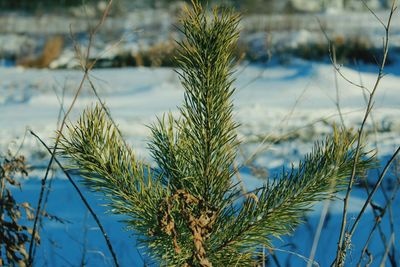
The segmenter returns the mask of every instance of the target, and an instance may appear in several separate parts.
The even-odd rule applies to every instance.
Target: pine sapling
[[[157,168],[137,159],[132,149],[127,146],[115,125],[101,105],[86,109],[76,124],[68,126],[68,131],[62,134],[60,152],[71,161],[71,168],[79,170],[85,184],[90,188],[104,193],[113,213],[127,215],[125,222],[146,249],[147,254],[163,266],[251,266],[256,265],[260,246],[272,247],[272,237],[290,234],[301,221],[304,214],[316,202],[331,198],[338,191],[344,188],[351,173],[355,155],[354,143],[356,135],[337,130],[323,142],[316,142],[312,151],[295,167],[249,194],[243,194],[235,179],[238,170],[234,166],[239,143],[236,134],[237,123],[232,120],[233,103],[232,105],[234,60],[233,52],[239,35],[238,28],[240,17],[229,10],[217,9],[209,16],[197,1],[192,1],[193,8],[187,9],[182,21],[182,29],[185,39],[179,43],[178,72],[185,91],[183,105],[179,108],[181,116],[177,118],[168,113],[151,126],[152,139],[148,146]],[[372,164],[372,157],[362,148],[357,161],[357,174],[361,176]]]

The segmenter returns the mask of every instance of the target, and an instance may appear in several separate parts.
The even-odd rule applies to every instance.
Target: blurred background
[[[336,56],[339,63],[354,63],[355,59],[369,63],[375,63],[382,46],[382,27],[371,16],[367,8],[373,9],[379,17],[386,19],[391,4],[391,0],[262,0],[224,1],[206,1],[211,5],[222,5],[239,10],[243,14],[240,43],[237,52],[237,58],[251,62],[268,62],[272,57],[282,63],[289,61],[293,56],[313,60],[328,60],[328,42],[335,44]],[[28,67],[75,68],[80,63],[75,59],[74,42],[83,43],[87,42],[89,29],[94,26],[95,18],[100,17],[107,5],[107,1],[57,0],[20,0],[14,1],[0,0],[0,65],[7,66],[19,65]],[[139,1],[115,0],[110,15],[95,42],[93,57],[101,57],[95,67],[152,66],[174,66],[173,58],[176,48],[174,40],[180,38],[179,30],[179,16],[185,3],[184,1],[163,0]],[[397,16],[392,24],[391,41],[393,50],[400,46],[400,21]]]
[[[98,101],[98,96],[106,103],[126,139],[140,159],[153,163],[147,144],[151,134],[147,126],[170,110],[175,116],[183,99],[183,91],[175,68],[176,41],[182,38],[179,28],[183,8],[189,1],[159,0],[114,0],[109,14],[91,44],[89,62],[96,62],[89,76],[97,91],[86,81],[76,103],[73,99],[83,75],[82,70],[91,32],[106,10],[108,0],[0,0],[0,159],[6,158],[7,151],[24,155],[30,167],[29,178],[11,189],[17,200],[36,205],[49,158],[43,147],[26,129],[34,131],[51,146],[62,114],[74,103],[68,119],[75,120],[87,106]],[[311,150],[313,144],[332,132],[332,126],[343,124],[350,128],[360,127],[369,93],[359,87],[373,88],[382,58],[382,47],[385,31],[378,19],[386,23],[390,14],[391,0],[207,0],[208,6],[221,5],[242,12],[240,39],[235,53],[239,62],[235,75],[235,120],[239,122],[238,134],[241,144],[237,162],[246,164],[239,170],[246,188],[252,190],[297,163]],[[112,266],[112,259],[97,226],[62,172],[53,167],[46,189],[46,211],[64,220],[44,219],[40,226],[41,245],[37,247],[35,266]],[[373,170],[353,190],[349,212],[350,222],[357,215],[381,170],[400,143],[400,60],[400,17],[398,12],[393,15],[390,33],[390,47],[384,77],[377,93],[373,113],[365,129],[369,148],[376,149],[381,169]],[[400,244],[394,237],[400,236],[400,199],[396,196],[400,186],[400,160],[395,161],[374,201],[374,208],[368,209],[353,239],[346,266],[368,265],[373,258],[372,266],[400,266]],[[266,266],[306,266],[324,205],[320,204],[304,218],[305,223],[283,240],[273,240],[277,251],[260,249],[266,257]],[[122,266],[151,266],[152,261],[143,255],[147,248],[139,247],[132,233],[125,231],[122,216],[109,216],[100,197],[80,185],[110,237]],[[342,194],[329,204],[315,258],[321,266],[329,266],[335,256],[342,209]],[[340,75],[332,65],[331,57],[335,59]],[[360,253],[364,246],[368,248],[366,253]],[[388,210],[385,217],[383,207]]]

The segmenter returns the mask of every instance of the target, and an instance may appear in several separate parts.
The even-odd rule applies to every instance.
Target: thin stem
[[[28,258],[28,266],[32,266],[33,262],[33,248],[35,243],[34,240],[37,230],[37,226],[40,213],[42,207],[42,203],[46,184],[50,170],[54,160],[54,156],[58,146],[60,139],[62,130],[63,130],[67,119],[73,108],[83,88],[84,83],[88,77],[91,69],[93,68],[94,64],[87,64],[88,60],[89,61],[92,43],[95,35],[105,20],[112,4],[113,0],[109,0],[108,4],[105,10],[101,19],[95,27],[93,31],[90,32],[89,38],[89,42],[87,48],[85,60],[84,70],[84,74],[81,80],[77,90],[70,105],[63,118],[60,126],[58,132],[53,149],[50,160],[47,166],[44,178],[41,181],[41,189],[39,195],[37,207],[36,209],[34,222],[32,230],[32,235],[30,240]]]
[[[389,243],[389,244],[385,250],[384,254],[380,263],[379,266],[382,267],[386,266],[385,263],[390,252],[391,247],[394,245],[395,237],[394,231],[393,233],[392,231],[391,237]]]
[[[349,232],[350,239],[354,232],[356,228],[357,228],[358,224],[366,209],[369,204],[370,204],[373,197],[380,186],[389,168],[396,158],[400,151],[400,145],[395,152],[385,166],[383,171],[378,180],[375,184],[373,189],[369,195],[357,217],[352,226]]]
[[[319,263],[314,260],[312,260],[298,253],[297,253],[287,250],[280,249],[276,248],[272,248],[273,251],[276,251],[286,253],[290,255],[292,255],[298,257],[300,259],[301,259],[307,263],[311,262],[311,265],[314,266],[318,267],[320,266]]]
[[[335,103],[336,107],[337,108],[341,123],[344,128],[346,128],[343,116],[340,105],[340,95],[339,90],[338,77],[336,69],[334,67],[334,77],[336,93],[336,99]],[[333,45],[332,49],[333,53],[334,66],[338,65],[337,64],[336,49]]]
[[[61,119],[63,118],[63,113],[65,116],[64,103],[65,97],[66,85],[64,84],[62,88],[62,92],[61,99],[58,95],[55,89],[56,88],[53,88],[60,105],[59,111],[58,114],[56,127],[59,128]],[[54,169],[49,180],[47,188],[44,193],[45,193],[43,202],[42,206],[43,206],[42,210],[42,214],[46,209],[49,196],[51,191],[53,178],[54,178]],[[32,254],[32,258],[34,258],[36,254],[36,246],[34,246]],[[41,227],[42,223],[43,217],[39,217],[39,219],[38,223]],[[25,134],[28,132],[27,130]]]
[[[385,27],[385,35],[383,51],[383,57],[381,65],[379,69],[378,75],[372,91],[370,93],[368,102],[364,117],[362,123],[358,132],[357,144],[353,167],[351,177],[349,181],[348,186],[344,200],[341,228],[338,243],[338,247],[336,256],[335,261],[335,266],[344,266],[345,256],[344,254],[347,248],[345,243],[351,239],[351,234],[345,238],[345,231],[347,223],[347,219],[348,205],[350,196],[355,179],[356,173],[356,168],[360,150],[361,146],[361,141],[363,134],[364,127],[373,107],[374,100],[374,96],[376,92],[381,80],[383,77],[383,70],[386,64],[389,47],[389,31],[391,23],[392,17],[396,9],[396,1],[394,1],[391,10],[387,24]],[[378,187],[381,184],[377,182]],[[355,229],[354,227],[355,223],[351,232]],[[362,215],[363,211],[359,213]]]
[[[328,213],[328,210],[330,205],[330,201],[326,201],[324,204],[322,212],[320,216],[320,220],[315,234],[310,254],[310,262],[308,262],[307,267],[311,267],[317,250],[320,237],[325,220]],[[334,77],[336,93],[336,99],[335,103],[340,119],[342,126],[342,127],[346,128],[343,116],[340,105],[340,97],[339,90],[338,77],[337,72],[335,66],[337,66],[337,62],[336,51],[334,44],[330,44],[329,48],[332,52],[332,56],[334,69]]]
[[[325,201],[322,212],[320,216],[319,224],[318,224],[316,232],[314,236],[312,247],[309,258],[311,260],[307,263],[307,267],[312,267],[312,264],[315,258],[315,257],[319,242],[321,233],[327,216],[330,204],[330,200],[326,200],[328,201]]]
[[[115,266],[117,267],[119,266],[116,255],[114,251],[108,236],[105,230],[96,214],[93,210],[81,191],[70,175],[55,156],[51,150],[44,142],[39,136],[32,131],[30,131],[31,134],[39,140],[39,141],[46,149],[52,156],[52,157],[56,163],[63,172],[78,194],[84,204],[92,216],[99,228],[106,242],[108,248],[113,258]]]

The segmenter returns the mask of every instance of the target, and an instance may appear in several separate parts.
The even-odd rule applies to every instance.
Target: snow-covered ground
[[[279,172],[283,166],[290,166],[290,162],[298,162],[304,154],[310,151],[313,141],[322,139],[331,129],[333,123],[341,123],[336,104],[336,92],[334,71],[331,65],[296,60],[287,65],[240,65],[236,72],[236,91],[234,95],[235,119],[240,122],[239,137],[243,143],[238,161],[242,162],[254,153],[259,152],[254,163],[266,168],[269,173]],[[21,151],[36,168],[33,172],[34,177],[41,178],[49,157],[34,138],[25,132],[30,128],[49,144],[53,142],[61,101],[66,109],[71,102],[83,73],[72,70],[42,70],[15,68],[0,68],[0,151],[5,152],[8,148],[16,152],[23,141]],[[146,146],[150,131],[146,126],[154,122],[157,116],[169,111],[175,113],[183,98],[183,91],[175,72],[168,68],[127,68],[94,70],[91,77],[99,93],[110,109],[113,117],[139,157],[151,161]],[[83,251],[87,251],[87,266],[107,266],[111,264],[110,255],[97,228],[69,183],[58,173],[54,179],[47,211],[70,222],[65,224],[45,221],[41,232],[42,243],[37,252],[37,266],[57,266],[80,265]],[[400,82],[399,63],[388,67],[377,93],[372,117],[367,126],[371,150],[377,144],[379,158],[385,161],[395,150],[400,143]],[[143,262],[136,250],[135,239],[122,229],[124,224],[117,222],[119,218],[103,214],[105,209],[99,206],[98,198],[84,189],[85,193],[101,218],[123,266],[141,266]],[[362,90],[338,77],[339,102],[346,127],[359,127],[365,110],[365,102]],[[328,266],[334,257],[341,211],[341,201],[334,201],[330,206],[328,219],[323,230],[315,259],[321,266]],[[294,251],[308,258],[322,204],[306,218],[308,223],[300,227],[293,236],[282,241],[276,240],[275,245],[283,250]],[[348,260],[349,267],[357,263],[360,251],[373,224],[373,213],[369,209],[354,238]],[[346,77],[371,89],[375,81],[377,71],[374,66],[363,66],[359,69],[342,67],[342,72]],[[85,86],[69,118],[73,122],[83,109],[97,100],[89,87]],[[36,201],[40,186],[38,178],[23,183],[23,192],[16,192],[21,199]],[[365,200],[364,190],[356,189],[351,200],[350,216],[355,216]],[[253,176],[247,168],[243,168],[242,175],[246,187],[250,189],[262,184],[262,180]],[[375,258],[373,266],[377,266],[384,250],[376,232],[371,249]],[[305,261],[286,252],[276,252],[282,265],[288,258],[294,266],[303,266]],[[398,227],[400,221],[399,198],[393,204],[396,236],[400,234]],[[379,193],[375,202],[383,204],[383,196]],[[385,218],[383,228],[386,233],[390,230]],[[292,245],[283,247],[288,242]]]
[[[237,79],[235,84],[236,90],[234,97],[235,117],[241,124],[239,130],[241,141],[253,143],[269,137],[282,137],[296,130],[305,143],[318,139],[331,130],[330,123],[340,122],[336,104],[336,93],[333,67],[329,64],[313,63],[294,59],[290,65],[247,65],[239,66],[235,74]],[[183,90],[173,69],[165,68],[126,68],[94,70],[91,76],[99,94],[108,106],[127,139],[132,143],[140,156],[147,158],[145,141],[149,133],[146,126],[155,121],[156,117],[168,111],[176,112],[183,98]],[[0,144],[2,149],[14,144],[15,138],[22,138],[27,126],[44,138],[54,137],[61,100],[68,107],[83,75],[80,71],[70,70],[44,70],[13,68],[0,68],[0,120],[7,126],[0,129]],[[398,118],[400,100],[398,88],[399,77],[398,64],[386,67],[387,74],[383,80],[376,95],[373,118],[376,125],[379,150],[382,155],[389,154],[393,148],[390,144],[399,143],[400,122]],[[339,103],[347,127],[359,127],[365,108],[364,94],[361,89],[349,84],[338,76]],[[360,71],[350,68],[342,68],[343,74],[356,83],[361,83],[371,89],[376,79],[375,66],[365,66]],[[90,88],[85,86],[70,117],[72,122],[85,107],[96,100]],[[28,154],[36,144],[27,136],[24,147]],[[281,141],[277,150],[273,145],[268,154],[283,152]],[[293,147],[299,147],[297,142]],[[369,131],[374,130],[368,126]]]
[[[384,29],[380,23],[369,11],[331,11],[321,13],[311,14],[244,14],[240,24],[241,33],[240,41],[245,52],[257,60],[264,57],[270,50],[275,54],[305,50],[304,46],[313,45],[322,49],[324,55],[328,53],[328,46],[324,31],[336,45],[342,45],[349,49],[357,43],[363,49],[369,50],[380,49],[384,33]],[[55,35],[63,36],[63,48],[58,58],[50,64],[50,68],[73,68],[79,66],[75,60],[74,45],[72,38],[80,43],[86,44],[88,40],[88,34],[99,18],[94,17],[51,14],[43,14],[39,16],[14,13],[1,13],[0,21],[0,66],[13,65],[23,62],[27,58],[35,58],[42,54],[46,43]],[[92,49],[92,56],[107,61],[114,60],[120,57],[127,58],[161,45],[171,44],[171,40],[179,39],[181,35],[178,30],[181,11],[165,9],[145,9],[130,11],[123,15],[108,18],[96,36],[96,41]],[[395,15],[392,22],[390,39],[392,47],[400,47],[400,16]],[[390,12],[383,9],[376,9],[376,16],[386,22]]]

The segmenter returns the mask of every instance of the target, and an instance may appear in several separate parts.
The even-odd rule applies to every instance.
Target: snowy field
[[[337,10],[327,10],[323,12],[312,14],[244,14],[240,24],[240,43],[247,55],[256,60],[265,59],[267,53],[279,54],[286,59],[285,55],[289,52],[308,53],[307,47],[314,46],[318,49],[322,49],[322,54],[327,55],[328,44],[322,28],[333,42],[339,46],[343,45],[345,49],[351,50],[358,44],[360,49],[367,49],[371,54],[376,49],[380,50],[384,33],[383,27],[373,16],[370,12],[363,11]],[[49,64],[49,68],[72,68],[80,66],[75,59],[74,43],[72,39],[82,44],[87,44],[89,28],[100,18],[92,17],[52,14],[44,14],[40,16],[9,13],[2,13],[0,19],[0,66],[13,66],[19,61],[40,56],[47,42],[54,36],[61,36],[63,41],[63,47],[58,58]],[[172,40],[179,39],[183,36],[178,30],[181,12],[164,9],[146,9],[132,11],[122,16],[117,16],[108,18],[96,36],[96,41],[92,48],[92,57],[101,59],[98,65],[112,66],[114,60],[136,55],[156,48],[160,49],[158,56],[173,46]],[[392,47],[400,47],[400,16],[394,16],[391,27],[390,40]],[[388,18],[389,10],[377,9],[375,14],[386,23]],[[353,57],[349,56],[348,61],[353,63]]]
[[[365,109],[364,92],[359,88],[351,85],[339,77],[336,89],[334,70],[330,64],[308,62],[294,59],[287,65],[240,65],[236,72],[236,91],[234,95],[235,118],[241,125],[238,131],[242,145],[238,160],[239,165],[256,153],[256,157],[253,163],[266,169],[266,178],[300,160],[304,154],[310,151],[314,141],[323,139],[325,135],[331,132],[333,123],[341,123],[336,103],[338,99],[345,126],[359,128]],[[73,70],[46,70],[13,68],[0,68],[0,151],[17,151],[23,142],[20,152],[28,157],[30,163],[34,168],[32,174],[34,178],[23,183],[23,192],[15,192],[22,201],[27,200],[36,203],[42,177],[49,158],[40,145],[26,130],[31,129],[49,144],[53,142],[61,103],[68,109],[83,73]],[[151,162],[146,146],[150,132],[147,126],[168,110],[176,114],[184,96],[176,72],[168,68],[127,68],[123,69],[105,69],[93,71],[91,77],[101,97],[110,109],[112,115],[124,135],[139,157]],[[53,181],[47,211],[66,220],[65,224],[44,221],[41,233],[42,243],[37,251],[36,266],[76,266],[84,262],[89,266],[110,266],[112,262],[102,237],[94,222],[80,201],[77,194],[61,173],[57,173]],[[387,67],[385,76],[377,92],[372,119],[368,121],[369,145],[371,149],[376,148],[383,165],[400,143],[400,63],[395,63]],[[143,260],[136,249],[135,238],[122,229],[123,225],[117,217],[104,214],[105,210],[96,196],[83,189],[105,226],[122,266],[143,266]],[[308,258],[322,207],[321,203],[306,218],[307,223],[300,227],[293,236],[281,241],[276,239],[275,246],[281,250],[275,252],[282,266],[289,260],[291,266],[306,266],[304,259],[284,251],[293,251]],[[335,254],[341,216],[342,200],[331,203],[316,256],[319,266],[329,266]],[[369,209],[355,234],[348,259],[348,266],[355,266],[359,259],[359,255],[374,221],[373,213]],[[371,88],[376,80],[376,66],[366,65],[359,68],[342,68],[343,74],[351,80]],[[87,85],[80,96],[70,117],[73,122],[85,107],[96,102],[96,97]],[[356,216],[366,197],[364,189],[356,188],[351,198],[350,221]],[[370,250],[374,252],[373,266],[378,266],[384,251],[379,235],[375,232]],[[254,176],[248,168],[242,168],[241,173],[246,188],[251,189],[262,184],[263,180]],[[400,201],[397,197],[393,204],[396,236],[400,236]],[[389,181],[393,181],[393,175],[389,174],[384,184],[390,194]],[[384,232],[389,233],[389,223],[386,218],[382,223]],[[383,204],[383,195],[379,192],[374,202]],[[377,177],[375,170],[370,175],[372,181]],[[400,245],[396,239],[396,247]]]

